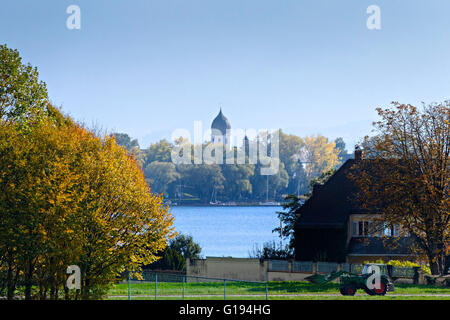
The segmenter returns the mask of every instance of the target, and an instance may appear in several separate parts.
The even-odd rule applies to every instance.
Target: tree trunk
[[[428,254],[427,255],[429,261],[430,269],[432,275],[440,275],[444,274],[445,268],[445,254],[442,250],[436,249],[436,246],[432,246],[431,248],[426,248],[429,250],[426,250]],[[440,253],[435,253],[438,252]]]
[[[430,270],[432,275],[438,275],[440,274],[439,267],[438,263],[436,262],[430,262]]]
[[[18,270],[14,276],[14,258],[12,253],[8,251],[7,258],[7,262],[8,266],[6,283],[7,287],[7,299],[9,300],[13,300],[15,296],[16,284],[17,282]]]
[[[62,287],[64,288],[64,294],[65,300],[70,300],[70,292],[68,288],[67,287],[67,286]]]
[[[25,273],[25,292],[24,292],[26,301],[27,300],[31,300],[32,298],[32,281],[34,266],[32,261],[30,260],[28,263],[27,269]]]
[[[86,279],[85,277],[84,286],[82,288],[82,299],[84,300],[88,300],[89,298],[90,279],[85,275]]]
[[[429,263],[430,267],[431,274],[434,275],[441,275],[443,272],[443,267],[441,258],[435,255],[433,256],[428,256]]]
[[[13,277],[13,273],[12,266],[13,265],[9,264],[7,274],[7,299],[9,300],[13,300],[15,291],[15,287]]]
[[[449,274],[450,270],[450,255],[447,255],[445,259],[445,263],[444,272],[442,273],[446,274]]]

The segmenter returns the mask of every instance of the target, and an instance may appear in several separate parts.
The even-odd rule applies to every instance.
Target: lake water
[[[247,207],[233,206],[215,207],[217,206],[199,207],[174,206],[170,208],[175,219],[174,225],[177,232],[192,235],[195,242],[199,243],[202,249],[202,256],[213,256],[220,257],[224,256],[241,257],[248,257],[255,243],[261,247],[263,243],[274,240],[279,241],[276,233],[272,233],[273,229],[279,226],[280,222],[277,216],[276,212],[282,210],[282,207],[263,206]]]

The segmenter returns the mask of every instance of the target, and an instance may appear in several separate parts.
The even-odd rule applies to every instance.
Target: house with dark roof
[[[349,171],[356,162],[364,161],[361,150],[356,149],[354,159],[348,159],[328,180],[324,185],[317,185],[313,190],[312,195],[297,212],[299,218],[295,226],[294,234],[295,240],[295,259],[301,261],[322,261],[356,263],[381,259],[385,261],[392,260],[410,260],[413,256],[411,249],[411,237],[400,237],[399,226],[383,227],[376,218],[380,215],[374,210],[364,209],[354,200],[357,189],[354,183],[348,176]]]

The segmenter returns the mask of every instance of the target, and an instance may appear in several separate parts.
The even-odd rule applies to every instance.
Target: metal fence
[[[268,271],[284,271],[288,272],[289,270],[289,261],[285,260],[269,260],[268,267]]]
[[[219,278],[189,276],[181,274],[148,271],[137,274],[128,274],[128,278],[117,285],[110,296],[118,298],[125,298],[129,300],[137,299],[144,300],[152,299],[156,300],[161,299],[168,300],[173,299],[177,300],[182,299],[237,299],[241,298],[252,299],[263,299],[268,300],[269,295],[267,282],[248,281]]]
[[[413,278],[417,277],[418,267],[395,267],[395,266],[391,268],[390,276],[394,278],[409,278],[413,279]]]
[[[292,266],[293,272],[306,272],[308,273],[313,272],[313,262],[309,261],[304,261],[306,262],[300,261],[294,261]]]
[[[351,272],[351,264],[347,263],[343,263],[342,265],[341,263],[341,270],[349,272]]]
[[[268,282],[240,280],[186,275],[182,273],[174,273],[150,271],[145,271],[138,274],[131,274],[125,275],[125,279],[116,285],[116,287],[110,293],[111,297],[122,299],[156,299],[264,299],[268,299],[269,295]],[[268,272],[275,271],[301,273],[327,273],[339,270],[343,270],[361,275],[363,264],[357,264],[322,262],[275,260],[269,260],[267,267]],[[388,270],[391,277],[396,278],[411,278],[417,282],[418,268],[405,268],[389,266]]]
[[[326,273],[333,272],[338,270],[338,265],[337,263],[323,262],[317,262],[317,272],[322,273]]]

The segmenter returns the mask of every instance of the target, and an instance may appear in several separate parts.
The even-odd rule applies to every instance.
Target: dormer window
[[[354,220],[352,224],[352,236],[355,237],[370,237],[370,236],[374,237],[376,236],[380,237],[385,236],[392,236],[396,237],[400,236],[400,229],[398,224],[395,224],[391,227],[381,224],[380,225],[376,224],[372,221],[368,220]]]
[[[386,226],[384,230],[385,237],[386,236],[388,236],[399,237],[400,233],[400,229],[398,224],[394,224],[393,226]]]
[[[366,237],[372,235],[374,230],[373,229],[373,222],[371,221],[366,220],[364,221],[354,221],[353,224],[353,231],[352,233],[354,237]]]

